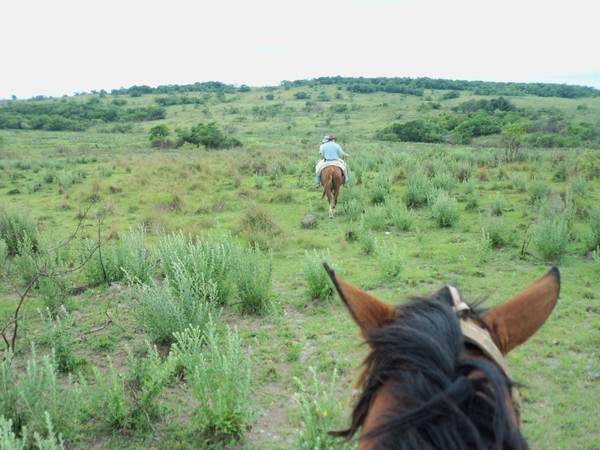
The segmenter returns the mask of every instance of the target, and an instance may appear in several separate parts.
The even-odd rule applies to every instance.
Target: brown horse
[[[323,188],[323,193],[322,198],[326,196],[329,203],[329,218],[334,218],[340,189],[343,184],[344,178],[342,169],[336,166],[326,166],[321,172],[321,181]]]
[[[354,407],[351,424],[348,429],[330,433],[350,439],[362,427],[358,449],[409,449],[413,450],[454,449],[528,449],[520,431],[518,391],[508,372],[504,356],[534,334],[548,318],[557,301],[560,288],[560,274],[556,267],[507,302],[490,310],[483,317],[478,309],[463,302],[456,288],[447,285],[431,297],[414,299],[403,305],[391,307],[349,284],[339,277],[325,264],[326,269],[336,289],[369,346],[370,351],[364,362],[364,371],[357,382],[363,389]]]

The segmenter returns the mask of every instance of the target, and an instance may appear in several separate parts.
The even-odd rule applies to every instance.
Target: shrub
[[[99,251],[95,249],[97,244],[92,241],[83,241],[81,255],[82,260],[86,260],[93,251],[94,253],[85,266],[84,272],[89,283],[93,285],[98,285],[102,283],[109,283],[126,279],[131,283],[149,283],[156,274],[158,265],[155,255],[148,250],[145,245],[145,228],[141,227],[136,230],[131,230],[126,233],[122,234],[118,242],[104,246]]]
[[[420,207],[426,205],[430,194],[433,188],[430,180],[422,173],[418,172],[408,178],[407,189],[404,195],[403,200],[408,207]]]
[[[432,179],[431,181],[434,188],[440,190],[444,190],[448,192],[451,192],[455,186],[455,181],[448,171],[439,171]]]
[[[185,295],[197,301],[204,301],[208,299],[216,304],[222,305],[228,302],[233,294],[234,282],[234,273],[236,265],[238,248],[232,242],[230,238],[210,239],[194,242],[191,237],[186,238],[181,234],[161,236],[157,244],[157,248],[161,263],[162,271],[166,275],[168,285],[175,295],[180,292],[180,286],[187,290]]]
[[[384,279],[390,281],[397,278],[400,274],[404,266],[404,259],[401,255],[396,245],[391,245],[388,243],[381,243],[377,245],[377,257]]]
[[[432,205],[431,209],[433,218],[439,227],[453,227],[458,222],[459,216],[458,204],[456,200],[448,195],[445,191],[441,191]]]
[[[386,202],[386,198],[389,196],[390,190],[390,181],[389,177],[385,174],[379,174],[373,181],[371,189],[369,192],[370,199],[373,204],[382,204]]]
[[[493,248],[497,248],[505,246],[510,243],[510,236],[509,231],[504,221],[501,217],[489,217],[484,223],[482,229],[482,233]]]
[[[251,418],[251,362],[248,350],[243,348],[241,339],[237,332],[226,327],[222,333],[217,333],[216,326],[210,325],[204,337],[205,348],[198,356],[198,363],[189,381],[192,389],[192,395],[199,405],[194,414],[194,422],[199,428],[212,437],[216,435],[239,436],[247,429]]]
[[[570,183],[569,188],[573,194],[579,197],[584,197],[587,191],[587,182],[584,178],[580,177],[575,177]]]
[[[5,264],[8,257],[8,247],[5,241],[3,241],[5,240],[0,238],[0,270],[3,270],[2,269]]]
[[[589,250],[594,249],[600,246],[600,207],[596,206],[592,208],[589,214],[589,218],[590,230],[587,239],[587,246]]]
[[[46,315],[42,317],[44,325],[44,330],[42,338],[42,342],[53,348],[54,352],[56,367],[59,372],[72,372],[82,364],[83,360],[79,358],[75,355],[75,350],[76,338],[73,331],[74,322],[70,314],[63,317],[53,317],[51,312],[48,310]]]
[[[304,260],[303,269],[308,293],[311,299],[330,300],[333,296],[333,287],[323,267],[323,262],[329,258],[329,254],[323,254],[316,251],[310,252],[306,251]]]
[[[133,292],[134,298],[132,304],[133,315],[152,341],[158,344],[168,344],[174,342],[173,332],[182,331],[190,326],[205,327],[211,316],[217,316],[218,290],[216,283],[203,275],[197,281],[190,275],[180,262],[173,264],[173,275],[167,277],[163,285],[158,285],[154,282],[149,285],[144,284],[135,286]]]
[[[17,210],[4,207],[0,207],[0,237],[6,244],[9,256],[13,256],[19,254],[19,248],[26,240],[30,244],[33,252],[37,251],[39,244],[39,239],[36,225],[32,219]]]
[[[459,160],[456,169],[456,175],[457,179],[461,182],[465,182],[469,180],[471,176],[472,170],[472,168],[470,162],[466,160]]]
[[[81,390],[79,386],[68,379],[66,383],[59,383],[57,376],[57,369],[53,354],[44,356],[39,362],[33,346],[31,356],[27,362],[25,371],[17,376],[11,354],[0,363],[0,409],[5,418],[12,421],[18,433],[26,427],[28,431],[41,436],[48,436],[51,431],[69,438],[75,435],[81,412],[80,405]],[[53,426],[51,430],[47,429],[50,420]]]
[[[480,262],[486,262],[489,258],[491,251],[493,247],[493,243],[488,232],[482,228],[481,231],[481,237],[477,249]]]
[[[376,245],[374,236],[371,230],[363,226],[362,225],[358,231],[358,241],[361,251],[366,255],[370,255],[374,253]]]
[[[177,129],[176,133],[178,137],[177,142],[177,146],[180,146],[186,143],[188,143],[197,147],[202,145],[209,149],[221,149],[241,146],[242,144],[238,139],[225,135],[224,132],[219,129],[215,122],[206,124],[200,123],[188,129]]]
[[[489,175],[487,167],[479,167],[476,174],[478,180],[482,182],[488,181],[489,179]]]
[[[530,200],[532,204],[537,203],[545,199],[548,194],[549,190],[547,184],[541,181],[535,181],[530,184],[529,188]]]
[[[415,220],[415,214],[404,205],[400,205],[388,209],[389,213],[389,219],[392,225],[393,226],[400,231],[409,231],[413,229]]]
[[[388,223],[388,213],[387,209],[383,206],[374,206],[365,211],[362,220],[362,227],[367,230],[372,231],[383,231],[387,229]]]
[[[503,213],[506,207],[506,203],[504,199],[501,195],[500,193],[496,193],[495,197],[494,198],[490,203],[490,213],[494,216],[501,216]]]
[[[124,430],[132,429],[142,431],[150,429],[153,421],[161,415],[162,407],[158,398],[171,377],[174,367],[173,360],[162,361],[156,347],[148,345],[147,355],[140,357],[134,355],[132,351],[128,349],[127,370],[124,375],[119,374],[109,359],[109,369],[107,375],[100,373],[96,368],[94,372],[96,385],[89,402],[89,413],[112,428]]]
[[[240,253],[238,264],[236,271],[236,282],[239,300],[239,305],[241,312],[249,314],[265,314],[273,312],[274,305],[272,289],[272,259],[270,254],[266,254],[262,252],[257,248],[248,248]]]
[[[339,448],[345,448],[346,444],[337,437],[332,436],[327,433],[341,424],[343,410],[342,405],[336,400],[335,389],[337,378],[337,370],[333,371],[330,382],[324,383],[318,378],[315,370],[311,367],[309,371],[309,379],[307,385],[299,379],[295,378],[298,391],[293,397],[298,406],[297,417],[299,424],[295,444],[296,448],[307,450],[327,450]]]
[[[566,212],[551,211],[547,204],[541,208],[534,232],[533,238],[533,242],[542,258],[547,261],[556,263],[560,262],[566,250],[569,239],[569,219]]]

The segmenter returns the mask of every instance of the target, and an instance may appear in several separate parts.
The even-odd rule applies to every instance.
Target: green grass
[[[198,424],[207,425],[207,418],[194,417],[199,407],[189,380],[174,374],[158,392],[147,367],[162,367],[169,347],[159,348],[160,355],[148,362],[146,339],[174,343],[173,331],[184,332],[192,313],[177,314],[177,320],[167,320],[164,299],[198,298],[198,273],[207,272],[201,261],[190,258],[184,267],[160,254],[177,250],[165,244],[164,233],[179,233],[194,246],[228,237],[241,248],[256,244],[264,253],[256,256],[256,264],[264,264],[260,277],[248,278],[252,257],[243,268],[247,308],[241,304],[235,274],[219,269],[217,248],[197,249],[196,256],[214,250],[213,276],[220,278],[218,307],[197,314],[197,328],[201,330],[210,318],[237,327],[243,349],[251,348],[249,413],[235,428],[242,433],[240,447],[261,449],[298,448],[298,394],[308,400],[324,391],[323,402],[347,406],[358,366],[366,351],[339,299],[320,301],[311,297],[331,297],[331,288],[320,265],[323,259],[333,262],[345,278],[388,303],[399,303],[412,296],[429,294],[454,279],[466,300],[484,300],[491,306],[500,303],[542,274],[548,267],[534,238],[541,201],[571,190],[577,195],[577,210],[561,255],[562,296],[547,324],[528,342],[507,357],[514,377],[523,384],[523,431],[533,448],[592,449],[600,446],[597,428],[600,315],[599,263],[588,255],[593,225],[588,213],[600,203],[600,179],[594,178],[590,158],[599,150],[525,150],[526,160],[506,164],[492,140],[477,140],[470,146],[379,142],[373,134],[402,113],[402,121],[440,113],[474,96],[466,92],[458,99],[443,101],[441,110],[416,111],[424,99],[396,94],[355,94],[326,87],[225,94],[225,103],[214,96],[204,105],[169,105],[165,120],[135,124],[130,133],[105,133],[97,126],[83,132],[0,131],[0,204],[34,219],[42,242],[50,246],[70,237],[87,206],[92,208],[78,230],[81,238],[97,242],[96,212],[102,211],[102,239],[136,256],[131,270],[165,288],[165,272],[170,290],[144,292],[153,308],[152,322],[161,333],[149,334],[130,309],[133,300],[125,279],[89,288],[90,281],[80,271],[66,276],[64,305],[75,319],[70,333],[79,339],[69,343],[69,355],[90,362],[82,372],[88,383],[81,395],[88,398],[97,387],[91,366],[109,381],[103,388],[111,394],[106,416],[76,421],[63,436],[67,448],[184,448],[199,439]],[[351,182],[343,189],[336,219],[328,219],[326,203],[313,185],[313,169],[320,138],[333,130],[350,156]],[[200,149],[156,150],[148,142],[148,129],[163,122],[172,129],[213,121],[244,144],[244,148],[210,152]],[[599,120],[600,98],[572,100],[530,97],[510,98],[518,107],[557,108],[577,119]],[[18,346],[14,370],[23,375],[30,353],[29,341],[44,335],[38,311],[50,294],[35,288],[23,311],[30,318]],[[451,190],[450,216],[460,220],[434,222],[429,204],[436,189]],[[124,380],[136,380],[127,363],[126,345],[140,356],[141,391],[125,391]],[[555,177],[554,157],[566,152],[570,161],[589,168],[580,174]],[[0,284],[0,324],[5,323],[17,300],[10,284]],[[161,407],[151,413],[151,424],[131,433],[133,416],[142,423],[150,405],[131,403],[130,392],[145,392],[147,402]],[[334,424],[316,422],[311,427],[320,436],[327,427],[344,427],[350,418],[348,408],[340,406]],[[322,89],[331,100],[309,107],[293,95],[303,89],[316,98]],[[283,103],[280,112],[267,120],[252,111],[255,106]],[[302,217],[310,213],[319,219],[315,229],[301,228]],[[153,95],[128,99],[130,106],[154,104]],[[260,309],[276,299],[278,314],[254,315]],[[145,231],[143,239],[117,240],[142,226]],[[48,428],[40,413],[35,426],[42,434]],[[78,261],[78,239],[66,261]],[[55,432],[63,432],[67,426],[51,417]],[[209,419],[220,423],[230,420],[219,412]],[[329,108],[346,103],[346,113]],[[314,367],[320,388],[306,367]],[[589,108],[583,112],[575,108],[584,102]],[[435,100],[443,93],[426,91]],[[47,344],[37,353],[52,351]],[[389,190],[380,185],[389,179]]]

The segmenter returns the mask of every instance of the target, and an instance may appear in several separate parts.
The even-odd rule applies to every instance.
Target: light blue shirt
[[[333,141],[328,142],[320,146],[320,154],[326,161],[341,159],[345,153],[339,144],[338,144]]]

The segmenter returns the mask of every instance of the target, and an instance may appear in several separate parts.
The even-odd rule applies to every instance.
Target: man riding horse
[[[345,160],[348,155],[335,140],[335,136],[328,135],[323,138],[320,148],[320,154],[322,159],[317,162],[316,169],[316,181],[324,186],[323,197],[327,196],[330,205],[329,212],[329,217],[334,217],[340,188],[342,184],[346,184],[348,180],[348,174]]]

